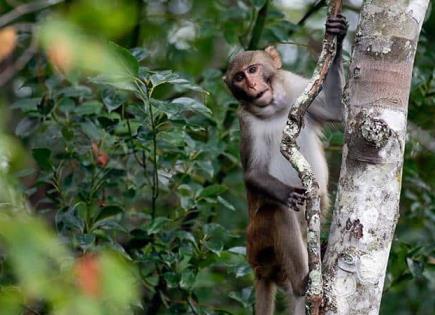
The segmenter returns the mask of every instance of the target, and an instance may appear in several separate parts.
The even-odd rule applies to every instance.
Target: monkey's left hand
[[[288,207],[296,211],[299,211],[304,205],[307,197],[307,193],[305,188],[294,188],[290,194],[287,200]]]
[[[326,32],[337,36],[337,41],[341,44],[347,32],[348,27],[348,23],[345,16],[338,14],[340,15],[334,16],[332,16],[328,17],[326,24]]]

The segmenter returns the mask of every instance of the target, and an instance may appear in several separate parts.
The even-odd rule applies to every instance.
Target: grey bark
[[[318,315],[323,299],[322,265],[321,260],[320,235],[321,231],[320,218],[320,205],[319,186],[315,178],[311,166],[299,150],[296,140],[302,128],[302,124],[304,116],[308,108],[319,93],[328,73],[329,69],[335,58],[337,51],[337,38],[331,34],[325,33],[322,50],[317,65],[311,78],[302,95],[299,96],[291,108],[289,113],[287,122],[283,132],[280,149],[282,154],[291,164],[297,172],[300,179],[303,185],[307,190],[306,214],[307,228],[307,247],[309,267],[308,281],[306,293],[306,315]],[[342,0],[331,0],[329,3],[329,15],[336,16],[341,12],[342,4]]]
[[[343,158],[337,196],[328,243],[329,244],[324,260],[324,313],[349,315],[356,314],[378,314],[380,305],[388,257],[399,213],[399,202],[406,131],[406,120],[413,64],[420,31],[429,0],[400,1],[394,0],[365,0],[361,13],[359,26],[355,38],[348,85],[344,93],[345,115],[345,144],[343,148]]]

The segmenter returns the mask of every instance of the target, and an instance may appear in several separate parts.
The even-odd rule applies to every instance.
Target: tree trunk
[[[399,202],[406,130],[407,107],[410,89],[413,64],[419,35],[429,0],[400,1],[394,0],[365,0],[361,14],[359,27],[355,39],[348,85],[344,93],[345,115],[345,144],[343,148],[343,159],[338,190],[326,254],[324,258],[324,280],[325,298],[323,311],[327,314],[378,314],[379,310],[388,258],[394,232],[399,215]]]

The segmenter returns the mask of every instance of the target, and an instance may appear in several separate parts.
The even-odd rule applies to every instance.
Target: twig
[[[304,15],[299,21],[296,25],[299,27],[303,26],[308,19],[314,14],[318,11],[326,4],[326,0],[318,0],[316,3],[312,4],[308,10]],[[291,37],[295,31],[297,29],[293,29],[289,31],[288,36],[289,37]]]
[[[294,45],[295,46],[307,48],[307,49],[311,47],[307,44],[302,43],[298,42],[290,41],[278,41],[280,42],[276,42],[276,44],[290,45]]]
[[[166,290],[166,284],[164,280],[163,275],[160,274],[158,280],[158,284],[156,285],[154,294],[149,304],[148,308],[146,312],[146,315],[153,315],[157,314],[163,302],[161,295],[161,291],[165,292]]]
[[[415,141],[419,143],[427,150],[433,153],[435,153],[435,138],[427,131],[410,121],[408,121],[408,126],[407,130],[410,137]]]
[[[33,23],[29,23],[23,22],[21,23],[16,23],[9,26],[13,27],[16,30],[22,32],[32,32],[35,26],[35,24]]]
[[[336,37],[326,32],[325,35],[322,51],[312,77],[302,95],[298,97],[295,103],[290,110],[287,123],[284,129],[281,144],[281,152],[297,171],[303,185],[307,190],[308,197],[306,209],[307,229],[307,245],[309,264],[308,287],[306,294],[308,309],[308,314],[319,314],[319,309],[322,303],[323,297],[323,286],[321,264],[320,233],[320,198],[318,192],[319,187],[313,173],[310,165],[298,150],[296,140],[302,128],[304,115],[308,108],[319,92],[325,79],[330,66],[335,58],[337,42]],[[336,15],[341,12],[342,0],[330,0],[329,15]]]
[[[15,0],[6,0],[6,2],[9,6],[14,7],[16,7],[21,4],[17,1]]]
[[[257,16],[253,29],[252,34],[247,50],[254,50],[258,49],[258,45],[261,39],[261,38],[264,28],[267,16],[268,10],[268,8],[270,0],[266,0],[264,4],[257,14]]]
[[[309,9],[302,18],[297,24],[299,26],[300,26],[304,25],[305,21],[315,13],[326,4],[326,0],[319,0],[309,8]]]
[[[64,1],[65,0],[42,0],[38,1],[34,1],[18,6],[11,11],[5,14],[0,17],[0,28],[8,24],[24,15],[38,11],[51,6],[55,5]]]
[[[152,105],[150,99],[154,90],[154,87],[147,89],[147,94],[145,94],[142,88],[139,84],[145,85],[144,83],[138,80],[136,83],[139,96],[142,101],[143,105],[148,107],[148,111],[149,115],[152,134],[153,154],[152,155],[153,166],[152,189],[152,220],[156,219],[155,218],[156,212],[156,202],[158,198],[159,194],[158,164],[157,151],[157,132],[156,123],[154,119],[154,115]],[[143,159],[143,164],[145,164],[145,155]],[[143,172],[146,172],[145,168]]]

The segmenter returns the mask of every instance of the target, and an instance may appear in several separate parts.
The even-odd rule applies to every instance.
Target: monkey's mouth
[[[259,99],[269,90],[267,89],[259,93],[255,96],[255,99]]]

